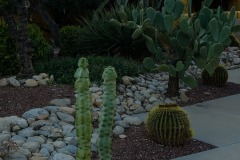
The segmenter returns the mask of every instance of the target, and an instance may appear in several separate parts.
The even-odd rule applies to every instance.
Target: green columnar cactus
[[[111,160],[112,140],[112,131],[114,123],[114,117],[116,113],[115,107],[116,91],[116,81],[117,75],[114,68],[112,67],[106,67],[102,75],[103,80],[104,78],[103,87],[104,93],[102,97],[103,99],[103,108],[100,115],[99,122],[99,130],[98,149],[100,157],[101,160]]]
[[[78,139],[78,146],[79,144],[77,155],[77,160],[90,160],[91,158],[90,142],[92,133],[92,115],[91,100],[89,88],[90,83],[89,76],[88,66],[88,62],[86,58],[81,58],[78,63],[79,67],[75,73],[74,77],[77,79],[75,83],[75,91],[78,95],[76,97],[76,113],[75,122]]]
[[[175,104],[165,104],[163,105],[159,105],[153,108],[150,112],[147,118],[146,128],[149,135],[154,141],[160,144],[173,146],[182,145],[184,144],[192,137],[193,133],[191,129],[190,130],[190,125],[189,120],[186,113],[180,107]]]
[[[228,78],[228,73],[224,66],[218,66],[215,70],[213,74],[211,75],[210,75],[205,68],[202,72],[202,79],[204,83],[205,84],[210,85],[214,85],[218,87],[222,87],[225,86],[226,83]]]

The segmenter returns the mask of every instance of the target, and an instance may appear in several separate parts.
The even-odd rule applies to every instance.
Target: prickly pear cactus
[[[218,86],[216,87],[221,87],[225,86],[226,83],[228,78],[228,73],[224,66],[218,66],[215,70],[212,75],[209,74],[205,68],[202,72],[202,79],[204,83],[204,84]]]
[[[103,89],[104,93],[102,97],[103,103],[103,108],[100,115],[99,122],[99,132],[98,147],[99,155],[101,160],[111,160],[112,144],[112,131],[114,122],[114,118],[116,113],[115,107],[116,91],[116,81],[117,75],[114,68],[112,67],[106,67],[102,75],[102,77],[104,80],[103,85]]]
[[[75,123],[77,132],[78,140],[78,145],[77,160],[90,160],[91,158],[90,142],[92,133],[92,115],[91,111],[92,111],[91,105],[91,101],[89,87],[90,84],[88,66],[88,62],[86,58],[81,58],[78,63],[79,67],[75,73],[74,77],[78,79],[76,80],[75,85],[75,91],[78,95],[76,97],[76,112]]]
[[[178,106],[175,104],[166,104],[162,105],[159,105],[155,107],[151,110],[147,119],[146,127],[149,135],[154,141],[160,144],[172,146],[176,146],[185,144],[192,136],[192,130],[190,129],[190,125],[189,120],[186,113]]]

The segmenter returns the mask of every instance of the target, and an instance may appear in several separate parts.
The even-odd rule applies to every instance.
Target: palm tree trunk
[[[34,75],[34,71],[32,63],[32,55],[34,51],[34,50],[32,47],[31,42],[28,37],[27,32],[27,22],[28,22],[27,18],[28,10],[25,8],[18,8],[17,11],[19,18],[18,35],[18,41],[19,53],[21,61],[21,65],[20,72],[18,76],[20,78],[29,78],[33,76]]]

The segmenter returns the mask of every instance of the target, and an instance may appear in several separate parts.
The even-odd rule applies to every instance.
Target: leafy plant
[[[77,57],[75,56],[80,55],[81,51],[77,42],[77,39],[81,39],[83,30],[80,26],[64,26],[64,27],[60,29],[60,39],[61,55],[64,56]]]
[[[42,32],[40,28],[35,24],[29,24],[27,27],[28,31],[28,35],[31,40],[34,50],[33,57],[33,61],[42,60],[47,60],[51,58],[52,56],[53,50],[52,46],[48,44],[48,43],[44,37]]]
[[[0,43],[1,41],[0,48],[1,52],[0,53],[0,72],[4,74],[4,75],[15,74],[19,71],[16,54],[16,44],[14,40],[10,35],[8,25],[7,25],[3,23],[0,27]],[[40,29],[37,25],[33,24],[29,25],[28,26],[28,35],[32,43],[34,49],[33,58],[34,61],[43,60],[49,60],[52,52],[52,48],[47,42],[44,38],[42,33]]]
[[[15,43],[14,41],[10,36],[9,30],[7,26],[8,25],[2,24],[0,26],[0,73],[5,74],[3,75],[16,74],[18,71],[17,65],[18,65],[16,58],[15,51],[16,53]]]

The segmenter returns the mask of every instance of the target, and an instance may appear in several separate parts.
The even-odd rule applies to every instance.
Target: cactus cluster
[[[104,93],[102,97],[103,102],[103,106],[104,106],[101,112],[99,119],[99,132],[98,147],[99,155],[101,160],[111,160],[112,139],[112,131],[114,123],[114,119],[116,112],[115,106],[116,92],[116,81],[117,75],[114,68],[112,67],[106,67],[102,75],[103,81],[104,79],[103,86]]]
[[[225,86],[226,83],[228,78],[228,73],[224,66],[219,66],[214,70],[213,74],[210,75],[206,70],[205,68],[202,72],[202,76],[201,74],[203,82],[203,83],[207,85],[213,85],[218,87],[222,87]]]
[[[91,151],[90,142],[92,135],[93,126],[92,125],[92,111],[91,98],[89,88],[90,84],[88,66],[88,60],[85,58],[80,58],[78,65],[79,67],[75,73],[74,77],[77,79],[75,83],[75,92],[77,93],[76,100],[76,112],[75,123],[77,132],[78,140],[78,144],[79,146],[77,154],[77,160],[91,160]],[[104,69],[102,76],[104,81],[103,84],[103,89],[104,93],[102,97],[103,101],[103,107],[99,119],[99,132],[98,147],[100,158],[102,160],[111,160],[112,138],[112,132],[114,121],[114,117],[116,113],[115,109],[116,89],[116,81],[117,75],[115,69],[112,67],[108,67]]]
[[[152,140],[156,141],[155,142],[163,145],[172,146],[184,145],[193,135],[193,133],[191,129],[190,130],[190,125],[189,120],[186,113],[180,107],[175,104],[164,104],[162,105],[158,105],[153,108],[148,115],[146,125],[147,131]]]
[[[118,22],[115,18],[109,21],[115,25],[119,25],[128,27],[134,30],[131,38],[136,39],[142,37],[145,39],[148,50],[153,53],[153,57],[146,57],[143,62],[146,69],[156,72],[168,72],[170,77],[177,77],[174,80],[180,79],[185,83],[192,88],[196,87],[197,83],[194,77],[186,75],[185,72],[194,60],[199,68],[205,68],[209,74],[212,74],[219,63],[219,58],[225,46],[229,45],[231,42],[230,36],[231,32],[239,30],[239,26],[235,26],[236,17],[235,14],[235,9],[233,6],[229,15],[219,7],[216,13],[208,7],[212,4],[212,0],[203,0],[201,10],[193,15],[191,7],[192,5],[192,0],[188,0],[188,17],[184,13],[184,4],[182,0],[164,0],[164,6],[160,11],[150,7],[143,7],[140,9],[136,9],[132,10],[132,17],[133,21],[128,21],[124,13],[124,7],[121,6],[119,17],[123,20]],[[168,88],[168,92],[170,92],[169,88],[174,88],[178,93],[179,86],[174,83],[173,84],[169,78]],[[175,92],[171,95],[172,96],[176,96]],[[155,65],[157,60],[159,65]]]

